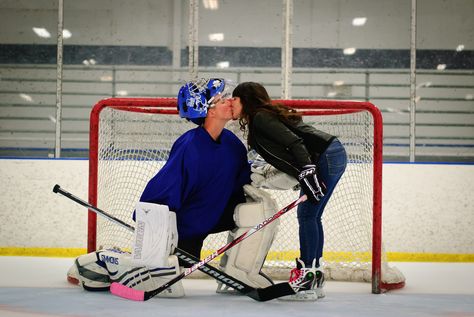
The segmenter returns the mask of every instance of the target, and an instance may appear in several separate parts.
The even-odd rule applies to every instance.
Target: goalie
[[[178,138],[172,147],[168,160],[161,170],[148,182],[136,207],[134,214],[136,226],[131,254],[115,250],[101,250],[79,257],[68,273],[68,280],[82,284],[87,290],[107,290],[112,281],[142,290],[153,289],[180,274],[180,265],[187,267],[187,263],[178,263],[177,257],[172,254],[175,246],[199,258],[204,240],[209,234],[230,230],[229,239],[233,239],[278,210],[271,197],[265,192],[250,185],[250,167],[245,146],[233,133],[225,128],[226,123],[233,118],[232,104],[228,98],[232,90],[229,82],[223,79],[214,78],[186,83],[180,90],[178,96],[178,108],[180,116],[198,125]],[[228,251],[221,261],[221,266],[225,272],[254,287],[267,287],[273,282],[260,271],[277,229],[277,221]],[[157,296],[174,297],[185,296],[182,285],[179,281]],[[218,292],[228,291],[219,284]]]

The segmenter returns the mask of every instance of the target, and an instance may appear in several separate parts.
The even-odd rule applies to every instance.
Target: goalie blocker
[[[296,179],[289,175],[277,169],[265,161],[259,156],[252,162],[251,169],[251,175],[252,185],[259,188],[264,188],[274,190],[295,190],[299,189],[299,183]]]

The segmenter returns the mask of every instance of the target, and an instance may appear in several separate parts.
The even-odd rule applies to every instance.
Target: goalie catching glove
[[[298,185],[298,181],[291,176],[277,169],[265,161],[261,159],[257,159],[252,162],[251,169],[252,175],[251,173],[252,186],[259,188],[264,188],[274,190],[284,190],[297,189]]]
[[[305,165],[298,176],[298,180],[304,193],[307,195],[308,199],[314,203],[319,202],[324,196],[326,191],[326,187],[324,183],[318,179],[317,170],[316,165]]]

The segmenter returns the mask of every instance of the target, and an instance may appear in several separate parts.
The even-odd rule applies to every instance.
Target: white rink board
[[[471,231],[474,226],[474,198],[472,194],[474,187],[474,165],[418,164],[383,164],[383,229],[385,249],[389,252],[413,252],[474,254],[474,238]],[[55,247],[84,248],[86,244],[86,213],[85,208],[53,193],[52,189],[55,184],[60,184],[63,188],[80,197],[87,199],[88,160],[14,160],[2,159],[0,166],[3,185],[0,194],[3,207],[0,211],[1,226],[0,235],[0,247]]]

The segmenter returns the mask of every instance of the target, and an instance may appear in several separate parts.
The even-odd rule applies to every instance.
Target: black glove
[[[309,200],[315,203],[319,202],[324,195],[326,191],[326,187],[324,183],[319,181],[317,174],[317,169],[315,165],[305,165],[298,176],[298,180],[304,193],[306,194]]]

